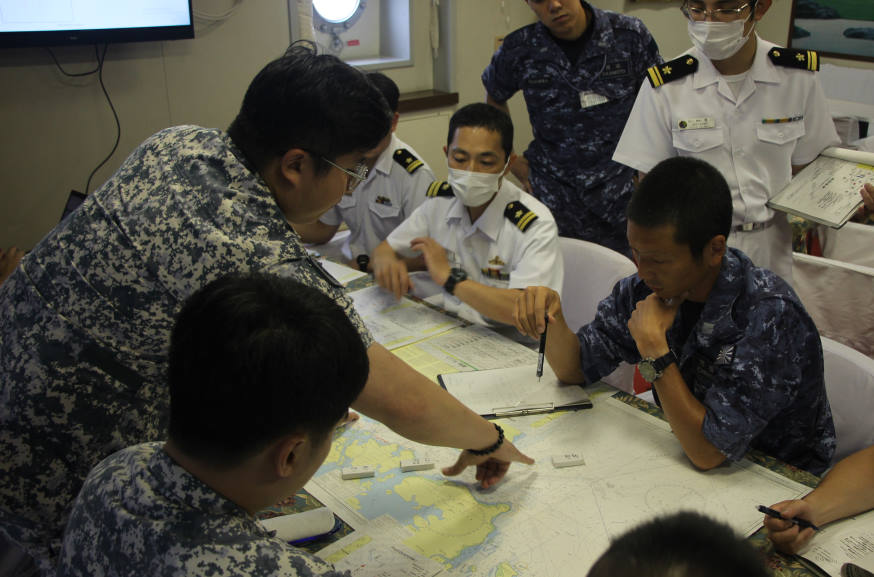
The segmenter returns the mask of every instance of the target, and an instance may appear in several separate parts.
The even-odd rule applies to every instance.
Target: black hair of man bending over
[[[393,80],[384,74],[379,72],[371,72],[366,75],[367,79],[379,90],[385,99],[389,107],[392,112],[397,112],[400,97],[399,88]]]
[[[764,557],[749,543],[740,537],[728,526],[703,515],[691,512],[682,512],[676,514],[655,519],[632,529],[615,540],[589,571],[588,577],[766,577],[771,574],[766,568]]]
[[[689,245],[693,258],[700,261],[705,246],[714,236],[723,235],[727,240],[731,227],[732,203],[730,190],[724,178],[718,170],[706,162],[690,157],[674,157],[661,162],[646,175],[633,193],[627,208],[627,217],[637,225],[646,228],[655,228],[667,225],[674,225],[676,232],[674,239],[677,244]]]
[[[331,167],[318,157],[324,157],[330,160],[356,151],[374,148],[391,129],[391,113],[381,93],[362,73],[331,55],[318,54],[314,44],[307,42],[293,43],[283,56],[269,63],[258,73],[249,86],[237,116],[228,129],[230,137],[259,171],[271,161],[283,155],[290,149],[299,148],[314,154],[317,172],[321,173]]]
[[[190,297],[179,314],[171,337],[169,364],[170,412],[169,437],[186,455],[217,467],[238,465],[279,437],[300,432],[310,435],[315,445],[325,439],[363,389],[369,371],[368,355],[359,335],[341,308],[324,293],[293,280],[259,274],[226,276],[207,285]]]
[[[447,147],[451,145],[455,137],[456,129],[463,127],[480,127],[499,134],[501,138],[501,145],[505,153],[505,161],[509,158],[512,151],[513,141],[513,125],[510,116],[501,110],[491,105],[484,103],[473,103],[464,106],[456,111],[450,119],[447,141]]]

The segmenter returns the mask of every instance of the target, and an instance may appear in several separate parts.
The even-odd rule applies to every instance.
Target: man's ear
[[[445,144],[442,148],[444,154],[447,158],[448,160],[448,148]]]
[[[287,478],[291,476],[300,465],[300,453],[307,438],[305,434],[293,434],[284,436],[275,442],[271,452],[274,474],[280,478]]]
[[[515,153],[511,152],[505,169],[502,174],[506,175],[510,171],[510,167],[513,165],[516,160],[517,156]]]
[[[294,148],[289,150],[281,157],[279,167],[280,176],[286,185],[291,185],[295,188],[299,188],[301,177],[306,165],[312,171],[313,165],[311,155],[307,152],[298,148]]]
[[[758,0],[756,4],[754,20],[758,21],[763,17],[770,7],[772,3],[772,0]]]
[[[727,250],[727,246],[726,237],[723,235],[717,235],[711,239],[706,248],[706,256],[709,266],[719,266]]]
[[[399,118],[399,114],[398,112],[394,112],[392,116],[391,128],[391,132],[395,132],[398,122]]]

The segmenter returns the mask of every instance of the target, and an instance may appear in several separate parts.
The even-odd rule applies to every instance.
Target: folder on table
[[[446,390],[474,411],[483,416],[506,417],[549,412],[566,409],[591,408],[592,403],[586,391],[579,385],[561,383],[548,365],[545,369],[539,383],[536,374],[536,365],[527,366],[444,374],[438,375],[438,381]]]

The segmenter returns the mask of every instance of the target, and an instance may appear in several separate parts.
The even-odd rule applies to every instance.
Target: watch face
[[[647,360],[648,361],[642,361],[638,363],[638,369],[641,375],[646,381],[651,383],[655,380],[656,376],[656,371],[654,366],[652,362]]]

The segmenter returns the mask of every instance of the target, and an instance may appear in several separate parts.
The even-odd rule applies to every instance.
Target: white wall
[[[57,221],[71,188],[83,190],[88,174],[108,152],[114,139],[114,122],[95,78],[70,80],[61,76],[44,49],[0,50],[0,144],[0,246],[16,245],[30,249]],[[92,181],[91,190],[100,185],[143,138],[166,126],[188,123],[225,128],[234,117],[249,81],[266,62],[280,54],[289,42],[287,3],[283,1],[244,0],[231,18],[217,25],[196,26],[196,39],[166,42],[110,45],[103,79],[121,117],[122,137],[118,152]],[[455,82],[461,104],[483,100],[484,94],[479,77],[493,53],[495,38],[535,20],[523,0],[455,0],[454,38]],[[595,0],[595,6],[640,16],[653,33],[666,59],[689,46],[678,2],[634,2],[630,0]],[[447,174],[442,149],[452,108],[402,116],[398,134],[420,152],[440,178]],[[413,0],[414,67],[385,70],[405,92],[430,88],[433,71],[428,38],[430,0]],[[759,27],[763,37],[781,44],[786,41],[791,0],[777,0]],[[515,149],[522,152],[532,136],[521,94],[509,101],[516,130]],[[93,65],[93,48],[72,47],[55,50],[64,67],[72,71],[86,70]],[[218,14],[231,6],[232,0],[195,0],[195,9]],[[830,60],[838,64],[874,68],[871,63]]]

